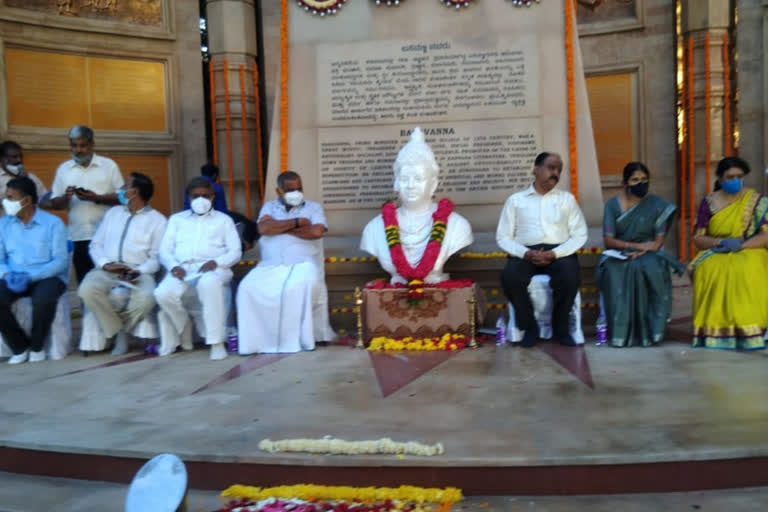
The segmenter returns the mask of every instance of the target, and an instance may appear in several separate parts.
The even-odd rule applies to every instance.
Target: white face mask
[[[8,164],[4,166],[4,168],[7,172],[15,176],[19,176],[23,172],[23,168],[22,164],[14,165]]]
[[[207,213],[211,210],[212,206],[211,200],[205,197],[197,197],[190,202],[191,210],[198,215],[203,215]]]
[[[20,200],[11,200],[6,198],[2,200],[2,204],[5,211],[9,216],[15,216],[21,211],[23,207]]]
[[[304,198],[302,191],[296,190],[287,192],[283,195],[283,199],[287,205],[292,206],[298,206],[302,203]]]

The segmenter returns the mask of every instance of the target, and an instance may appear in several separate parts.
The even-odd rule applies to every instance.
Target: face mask
[[[2,204],[4,209],[9,216],[16,216],[22,209],[21,200],[12,200],[5,198],[7,199],[3,199]]]
[[[628,186],[627,188],[631,194],[637,197],[642,198],[646,196],[648,192],[649,187],[649,183],[638,183],[637,184]]]
[[[23,172],[23,166],[22,164],[14,165],[9,164],[4,166],[4,169],[9,173],[15,176],[20,176]]]
[[[722,188],[726,193],[731,194],[737,194],[742,189],[743,181],[742,179],[734,179],[726,181],[721,183]]]
[[[287,205],[292,206],[299,206],[303,201],[303,195],[302,191],[296,190],[290,192],[286,192],[283,196],[283,199]]]
[[[201,196],[196,198],[192,200],[190,204],[192,211],[198,215],[203,215],[209,212],[212,207],[212,203],[210,199]]]
[[[73,153],[72,158],[75,163],[79,165],[84,165],[90,161],[92,155],[83,155],[81,156]]]
[[[124,205],[128,205],[130,198],[127,197],[125,189],[120,189],[118,192],[117,197],[120,204]]]

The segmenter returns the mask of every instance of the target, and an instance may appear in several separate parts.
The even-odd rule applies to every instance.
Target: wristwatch
[[[294,219],[295,223],[295,228],[299,228],[299,219],[297,218]]]

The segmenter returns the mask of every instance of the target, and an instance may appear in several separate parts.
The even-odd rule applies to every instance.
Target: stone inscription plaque
[[[533,161],[539,150],[539,127],[537,118],[508,120],[470,121],[422,125],[426,138],[434,152],[440,168],[440,182],[436,195],[440,197],[449,197],[457,204],[501,203],[512,193],[530,185]],[[318,135],[319,163],[323,204],[326,209],[378,208],[386,201],[394,198],[392,165],[399,149],[408,139],[412,127],[408,124],[383,127],[321,128]]]
[[[391,124],[407,122],[437,122],[461,120],[538,116],[538,62],[535,46],[510,38],[506,38],[493,47],[481,47],[459,41],[391,41],[319,46],[317,56],[318,88],[317,119],[320,126]]]

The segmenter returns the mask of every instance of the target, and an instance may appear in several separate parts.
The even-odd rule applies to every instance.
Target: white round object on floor
[[[185,499],[187,490],[187,473],[184,463],[174,454],[160,454],[148,461],[137,473],[132,481],[127,494],[125,505],[125,512],[175,512],[181,507]]]

